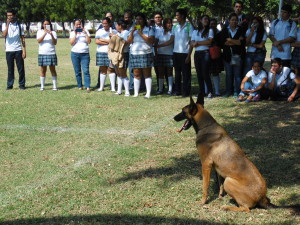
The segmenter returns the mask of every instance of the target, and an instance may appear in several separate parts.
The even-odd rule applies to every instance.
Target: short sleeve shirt
[[[296,23],[294,22],[290,23],[289,20],[285,21],[281,19],[278,20],[274,20],[271,25],[270,32],[270,36],[274,36],[274,38],[278,41],[283,40],[289,37],[297,38]],[[284,51],[279,51],[277,47],[273,46],[272,45],[271,55],[271,59],[277,58],[281,58],[283,60],[290,60],[291,58],[291,47],[290,43],[286,43],[281,45],[283,47]],[[276,27],[275,24],[276,21],[279,21],[276,23]]]
[[[158,38],[158,44],[162,44],[170,40],[170,39],[172,35],[172,33],[170,31],[165,34],[163,30],[156,38],[157,40]],[[173,55],[173,44],[170,44],[170,45],[163,47],[157,49],[158,54],[167,55]]]
[[[154,29],[155,37],[157,40],[159,35],[160,37],[160,35],[164,30],[162,26],[159,26],[155,24]]]
[[[42,42],[40,43],[39,44],[39,54],[46,55],[51,55],[56,54],[55,47],[55,46],[52,42],[52,38],[50,34],[48,33],[47,33],[44,38]],[[39,30],[37,33],[37,37],[35,38],[40,39],[44,34],[44,30]],[[57,39],[57,35],[55,31],[52,31],[52,36],[53,34],[54,39]]]
[[[143,38],[139,35],[137,29],[135,32],[134,30],[133,37],[134,37],[133,42],[130,48],[130,53],[133,55],[137,55],[148,54],[152,53],[152,45],[145,42]],[[144,27],[142,33],[146,36],[148,37],[153,36],[155,35],[153,29],[150,27]]]
[[[285,85],[289,83],[290,81],[295,79],[296,77],[295,73],[291,72],[290,73],[291,69],[287,67],[283,67],[282,72],[280,74],[276,74],[275,83],[275,88],[280,86],[281,85]],[[268,77],[268,84],[271,83],[273,75],[271,72],[269,72]]]
[[[86,36],[85,33],[81,32],[76,34],[76,39],[74,44],[71,50],[72,52],[79,53],[89,53],[89,49],[88,44],[86,40]],[[72,31],[70,34],[70,39],[74,37],[75,35],[75,31]],[[87,34],[90,38],[90,34],[87,29],[86,32]]]
[[[20,32],[20,27],[18,26],[21,26],[21,35],[24,35],[24,30],[22,26],[17,22],[13,23],[11,23],[9,24],[8,33],[6,37],[6,52],[16,51],[20,51],[22,50]],[[3,30],[7,29],[6,28],[6,24],[4,22],[3,26]]]
[[[128,37],[130,33],[128,30],[125,30],[120,33],[118,33],[116,34],[124,40],[127,41]],[[128,44],[124,46],[123,52],[125,53],[129,52],[129,46]]]
[[[198,30],[194,30],[192,34],[191,40],[196,42],[201,41],[206,41],[214,37],[214,33],[212,29],[209,29],[209,33],[208,33],[207,37],[202,37],[202,35],[203,31],[199,32]],[[196,46],[195,51],[209,50],[209,46],[205,46],[201,45],[197,47]]]
[[[253,35],[250,41],[251,44],[254,44],[255,43],[256,35],[257,37],[257,33],[255,30],[253,34]],[[247,48],[247,52],[255,52],[256,50],[256,48],[252,46],[250,46]],[[267,39],[267,34],[265,31],[262,39],[262,41],[266,41]],[[248,37],[250,35],[251,29],[248,29],[246,33],[246,37]]]
[[[300,27],[297,27],[297,41],[300,41]],[[298,26],[299,26],[299,25],[298,24]]]
[[[267,78],[267,73],[263,70],[261,70],[259,74],[256,75],[253,70],[250,70],[246,75],[246,77],[251,78],[252,83],[255,88],[259,86],[264,78]]]
[[[100,29],[96,32],[95,37],[97,39],[102,38],[100,39],[110,40],[109,33],[110,35],[110,31],[109,30],[107,31],[103,28]],[[108,44],[106,45],[97,45],[97,52],[107,53],[108,51]],[[117,31],[113,29],[112,32],[112,33],[116,34],[117,32]]]
[[[174,47],[173,52],[178,53],[188,53],[189,51],[189,47],[190,39],[194,30],[193,27],[190,23],[187,22],[181,27],[180,23],[173,26],[172,31],[172,36],[174,36]]]

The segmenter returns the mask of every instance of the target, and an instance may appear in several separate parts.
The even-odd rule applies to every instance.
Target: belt
[[[202,53],[209,52],[209,50],[198,50],[194,52]]]

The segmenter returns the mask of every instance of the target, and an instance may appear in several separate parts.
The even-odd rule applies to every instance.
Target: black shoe
[[[22,86],[23,87],[19,87],[20,90],[25,90],[26,88]]]
[[[14,88],[12,87],[7,87],[6,90],[12,90]]]
[[[164,93],[162,91],[158,91],[157,90],[156,95],[162,95]]]
[[[173,95],[174,96],[181,96],[181,93],[174,92]]]

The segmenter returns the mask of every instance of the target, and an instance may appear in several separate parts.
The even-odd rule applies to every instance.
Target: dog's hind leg
[[[249,193],[249,187],[248,187],[244,185],[240,182],[232,178],[228,177],[227,177],[224,182],[224,189],[229,196],[230,196],[238,203],[239,207],[233,206],[222,206],[222,209],[226,210],[235,211],[240,212],[238,211],[245,212],[249,212],[251,208],[255,207],[256,203],[257,203],[253,197],[253,193]]]
[[[250,212],[250,209],[246,207],[242,206],[238,207],[234,206],[232,206],[225,205],[220,208],[227,211],[242,212]]]

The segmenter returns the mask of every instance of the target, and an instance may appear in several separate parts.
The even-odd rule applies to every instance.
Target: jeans
[[[90,88],[90,73],[89,71],[90,57],[89,53],[79,53],[71,52],[71,58],[73,65],[76,79],[78,88],[80,88],[83,86],[82,83],[82,74],[81,69],[82,69],[84,76],[84,84],[85,88]]]
[[[251,53],[252,54],[247,53],[246,56],[245,61],[245,65],[243,73],[244,76],[251,70],[253,65],[254,61],[259,61],[263,66],[263,64],[265,60],[266,53],[262,52],[260,53],[253,53],[255,54]]]
[[[241,78],[241,66],[232,65],[231,66],[229,62],[225,61],[224,60],[224,64],[226,75],[226,94],[231,94],[232,92],[232,91],[236,94],[240,92]],[[234,85],[232,85],[233,83],[233,78],[234,80]],[[242,63],[241,64],[242,66]]]
[[[250,82],[245,82],[244,87],[244,89],[248,90],[252,90],[256,88],[257,87],[253,86]],[[255,96],[260,93],[258,92],[260,91],[255,91],[257,92],[250,93],[249,95],[254,97]],[[245,94],[242,90],[239,95],[245,96],[246,94],[246,92]]]
[[[187,53],[176,53],[174,52],[173,56],[174,62],[173,60],[175,72],[175,80],[174,93],[176,94],[180,94],[182,93],[183,96],[188,96],[190,95],[191,87],[191,62],[190,62],[186,64],[185,61],[188,55]],[[183,93],[181,91],[181,81],[182,79]]]
[[[207,86],[207,93],[211,93],[213,92],[212,83],[209,74],[209,70],[210,56],[209,51],[196,51],[194,57],[194,62],[198,79],[199,89],[199,93],[201,93],[202,92],[204,96],[205,92],[204,81]]]
[[[8,73],[7,86],[9,89],[13,88],[14,80],[14,60],[16,60],[16,63],[19,75],[19,87],[21,88],[25,88],[25,77],[24,60],[22,56],[22,50],[18,51],[8,52],[6,52],[6,57],[8,69]]]

